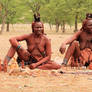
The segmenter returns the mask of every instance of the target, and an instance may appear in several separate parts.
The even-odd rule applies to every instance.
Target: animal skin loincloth
[[[89,66],[90,62],[92,62],[92,53],[91,49],[87,48],[86,48],[82,50],[81,49],[81,53],[79,57],[75,59],[72,55],[68,62],[68,65],[75,66],[77,66],[79,62],[82,66],[83,66],[87,64],[87,62]]]

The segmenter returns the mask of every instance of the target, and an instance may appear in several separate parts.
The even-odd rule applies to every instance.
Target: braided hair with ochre
[[[43,26],[44,29],[44,26],[42,22],[40,20],[40,14],[38,13],[36,14],[35,12],[34,17],[34,21],[32,23],[32,32],[34,32],[34,27],[37,22],[40,22]],[[44,34],[44,30],[42,30],[43,35]]]

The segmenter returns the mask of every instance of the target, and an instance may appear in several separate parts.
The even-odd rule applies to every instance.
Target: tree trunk
[[[52,27],[50,23],[49,22],[50,30],[52,30]]]
[[[56,23],[56,32],[60,31],[59,30],[59,23]]]
[[[6,32],[9,32],[9,23],[8,21],[7,26]]]
[[[56,25],[56,32],[58,32],[59,31],[59,27],[60,23],[57,18],[55,19]]]
[[[75,18],[75,28],[74,32],[76,32],[78,30],[77,25],[78,13],[76,13]]]
[[[2,34],[3,30],[4,32],[5,22],[5,16],[2,21],[2,24],[0,34]]]
[[[63,19],[63,24],[62,28],[63,26],[62,31],[64,34],[65,30],[65,21]]]

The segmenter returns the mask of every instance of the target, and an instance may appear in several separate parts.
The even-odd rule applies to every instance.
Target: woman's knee
[[[79,46],[79,42],[77,41],[73,41],[71,44],[71,46]]]
[[[61,67],[62,66],[58,64],[53,62],[52,67],[53,65],[53,69],[60,69]]]
[[[57,65],[55,69],[60,69],[61,67],[61,65]]]

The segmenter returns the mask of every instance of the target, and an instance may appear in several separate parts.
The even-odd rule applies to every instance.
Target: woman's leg
[[[4,64],[3,70],[6,72],[7,72],[7,65],[8,63],[14,55],[16,51],[15,48],[14,48],[11,46],[6,56],[5,57],[3,64]]]
[[[61,68],[61,65],[57,64],[53,61],[49,61],[48,63],[41,65],[37,68],[41,69],[46,70],[59,69]]]
[[[63,62],[64,64],[68,64],[67,63],[71,56],[74,56],[74,58],[78,58],[80,55],[80,50],[78,41],[75,41],[71,43],[66,52]]]
[[[4,63],[8,63],[14,55],[16,51],[16,49],[15,48],[11,46],[6,56],[5,55]]]

